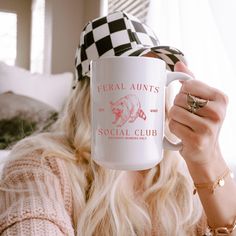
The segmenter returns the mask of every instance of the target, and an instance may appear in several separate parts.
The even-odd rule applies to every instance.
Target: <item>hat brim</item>
[[[119,55],[123,57],[128,56],[142,56],[150,52],[154,53],[158,56],[156,57],[166,62],[166,66],[167,70],[174,71],[174,65],[179,61],[180,61],[187,65],[187,62],[185,58],[183,53],[179,50],[173,47],[165,46],[145,47],[140,45],[140,47],[133,48],[126,51]]]

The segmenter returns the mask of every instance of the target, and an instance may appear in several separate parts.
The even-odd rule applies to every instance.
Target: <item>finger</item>
[[[193,132],[189,127],[187,127],[180,123],[172,119],[169,122],[169,128],[171,132],[172,133],[178,138],[184,142],[185,142],[185,141],[187,137],[190,138],[192,136]]]
[[[210,101],[218,101],[222,103],[227,104],[228,103],[228,99],[226,95],[224,93],[217,89],[203,83],[203,82],[196,80],[187,80],[189,81],[184,81],[180,90],[180,92],[187,94],[190,93],[190,94],[199,98],[204,99]]]
[[[187,81],[182,81],[182,85],[181,91],[187,94],[187,93],[191,93],[189,94],[208,100],[219,100],[226,104],[228,104],[228,97],[221,91],[217,89],[203,83],[197,80],[189,80]],[[174,67],[175,71],[183,72],[188,74],[194,77],[193,73],[191,72],[185,64],[181,62],[177,62]]]
[[[170,110],[169,113],[169,118],[176,121],[181,124],[187,127],[192,130],[196,133],[205,133],[207,129],[208,130],[210,126],[209,122],[207,122],[207,120],[201,117],[196,115],[193,113],[191,113],[185,109],[179,106],[174,105]]]
[[[183,62],[180,61],[176,63],[174,67],[174,71],[182,72],[190,75],[190,76],[194,77],[194,75]]]
[[[209,102],[203,107],[198,109],[195,113],[196,114],[202,117],[206,117],[213,118],[215,114],[215,108],[214,110],[215,104],[215,103],[211,101],[207,101]],[[181,93],[177,94],[174,100],[174,105],[181,107],[187,110],[188,112],[189,108],[189,107],[187,103],[187,94],[180,92]]]
[[[220,106],[219,105],[217,102],[213,101],[208,101],[208,103],[203,107],[198,109],[194,114],[204,118],[207,118],[214,121],[217,121],[222,119],[225,113],[224,107]],[[184,93],[180,93],[178,94],[177,94],[174,100],[174,105],[178,106],[187,110],[188,112],[187,95]]]

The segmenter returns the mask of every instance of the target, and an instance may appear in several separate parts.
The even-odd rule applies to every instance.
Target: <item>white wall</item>
[[[99,17],[100,13],[100,2],[102,2],[105,0],[84,0],[84,17],[83,22],[85,25],[88,21],[93,19]]]
[[[82,31],[83,27],[87,21],[99,16],[100,10],[100,0],[46,0],[46,26],[45,57],[45,72],[54,73],[58,73],[66,71],[74,72],[75,49],[78,45],[81,31]]]
[[[46,20],[45,24],[46,28],[45,47],[45,72],[52,73],[58,73],[68,71],[74,72],[74,60],[75,50],[79,40],[79,35],[81,30],[83,26],[84,8],[84,0],[47,0],[45,8],[46,12]]]

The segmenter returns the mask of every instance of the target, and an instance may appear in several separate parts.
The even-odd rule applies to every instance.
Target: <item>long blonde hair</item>
[[[126,178],[130,176],[131,172],[111,170],[103,168],[92,161],[90,150],[91,129],[90,124],[90,88],[89,79],[85,79],[79,83],[70,98],[61,117],[51,133],[42,134],[28,138],[16,145],[12,152],[12,158],[19,158],[37,149],[43,150],[42,156],[55,157],[63,159],[70,178],[71,187],[73,199],[73,218],[74,228],[77,234],[87,236],[94,235],[105,236],[116,235],[121,236],[136,235],[141,236],[154,234],[153,228],[160,235],[180,235],[185,236],[196,235],[195,232],[196,225],[200,218],[202,213],[198,198],[192,194],[192,184],[188,175],[181,171],[182,162],[179,156],[169,152],[165,152],[164,158],[159,165],[141,174],[142,181],[142,185],[135,180],[131,181],[122,181]]]

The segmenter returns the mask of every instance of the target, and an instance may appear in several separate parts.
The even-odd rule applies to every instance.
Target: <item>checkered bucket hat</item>
[[[141,56],[149,52],[154,52],[158,57],[166,62],[167,69],[173,71],[175,63],[179,61],[186,63],[183,53],[179,50],[175,48],[167,46],[160,46],[159,41],[152,30],[133,16],[124,12],[115,12],[103,17],[101,17],[89,22],[84,28],[81,34],[79,45],[76,52],[76,76],[74,86],[75,87],[78,81],[79,81],[90,76],[90,61],[100,58],[114,56]]]

